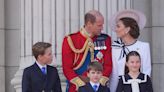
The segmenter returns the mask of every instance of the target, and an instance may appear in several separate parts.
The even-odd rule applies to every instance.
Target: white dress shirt
[[[37,60],[36,63],[42,71],[42,69],[43,68],[44,66],[47,74],[47,65],[42,66]]]
[[[92,86],[97,85],[97,87],[96,91],[97,91],[100,85],[100,83],[94,83],[90,81],[91,86],[94,87]]]

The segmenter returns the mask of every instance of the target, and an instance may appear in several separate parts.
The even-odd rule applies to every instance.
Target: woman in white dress
[[[126,55],[131,51],[137,51],[141,56],[141,68],[140,70],[141,72],[150,76],[151,74],[151,67],[150,50],[149,43],[140,41],[139,42],[138,38],[140,34],[140,29],[141,31],[144,27],[146,23],[146,18],[144,14],[138,11],[134,10],[125,10],[121,11],[112,16],[112,17],[110,21],[111,22],[110,26],[113,31],[115,31],[118,38],[118,40],[113,42],[112,49],[112,56],[113,66],[112,73],[110,77],[110,82],[109,80],[108,87],[110,88],[111,92],[116,92],[116,88],[118,84],[119,76],[124,75],[124,69],[126,60],[125,59]]]

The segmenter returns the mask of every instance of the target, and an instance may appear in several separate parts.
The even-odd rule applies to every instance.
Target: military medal
[[[100,61],[103,57],[103,55],[101,51],[99,51],[96,55],[96,56]]]

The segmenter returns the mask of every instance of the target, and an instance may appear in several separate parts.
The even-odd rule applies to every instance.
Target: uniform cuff
[[[108,77],[104,76],[103,75],[99,81],[101,84],[105,86],[106,84],[109,79]]]
[[[86,83],[82,81],[79,77],[76,77],[72,79],[71,78],[70,82],[76,85],[76,91],[80,86],[84,86],[85,84]]]

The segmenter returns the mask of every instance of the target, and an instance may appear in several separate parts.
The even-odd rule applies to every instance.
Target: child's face
[[[141,64],[140,58],[137,56],[130,56],[128,62],[126,62],[126,64],[129,70],[129,72],[139,72],[139,71]]]
[[[87,77],[89,77],[91,82],[96,83],[98,83],[102,75],[102,71],[100,71],[90,70],[87,75],[89,76]]]
[[[50,64],[51,63],[53,58],[52,53],[52,51],[51,46],[49,49],[48,47],[45,51],[44,55],[39,55],[40,59],[40,62],[43,64]]]

